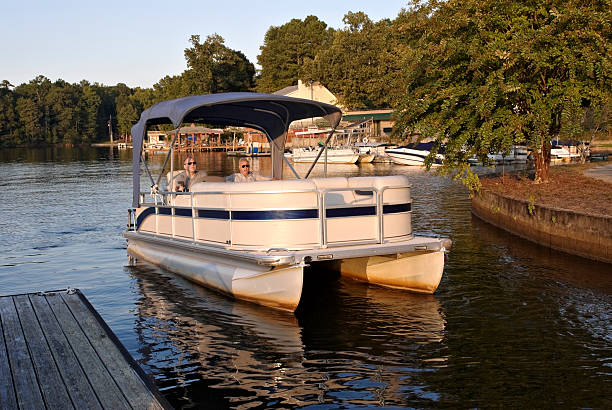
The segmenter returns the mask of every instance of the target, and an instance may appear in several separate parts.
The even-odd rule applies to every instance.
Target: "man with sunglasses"
[[[226,178],[228,182],[251,182],[264,180],[268,180],[268,178],[262,177],[258,175],[251,172],[250,169],[250,164],[247,158],[244,157],[239,160],[239,172],[231,175]]]
[[[194,157],[190,153],[184,161],[184,167],[185,171],[176,176],[175,182],[176,184],[176,190],[180,192],[189,191],[192,186],[193,185],[198,182],[201,182],[207,174],[205,171],[197,171],[197,163]]]

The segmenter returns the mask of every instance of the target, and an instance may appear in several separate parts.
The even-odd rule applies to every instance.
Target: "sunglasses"
[[[250,166],[246,164],[245,165],[241,165],[241,168],[249,168]]]
[[[194,161],[189,161],[191,162],[186,162],[186,165],[194,165],[197,163]]]

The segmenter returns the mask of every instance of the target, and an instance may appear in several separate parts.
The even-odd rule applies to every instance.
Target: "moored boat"
[[[128,252],[208,287],[214,288],[234,297],[293,312],[300,301],[305,265],[334,261],[342,274],[365,282],[422,293],[433,293],[439,285],[444,265],[444,256],[452,242],[448,239],[413,235],[411,219],[412,200],[407,176],[306,178],[283,180],[283,160],[295,172],[283,155],[288,126],[292,121],[319,116],[325,117],[332,125],[330,136],[342,117],[338,107],[318,102],[275,95],[249,93],[230,93],[189,97],[162,102],[144,111],[139,122],[132,129],[134,151],[133,156],[134,190],[129,229],[123,233],[128,243]],[[169,121],[176,128],[185,122],[252,127],[266,133],[272,149],[272,180],[243,183],[221,182],[218,177],[210,177],[192,187],[190,192],[173,192],[158,186],[170,162],[170,176],[174,173],[173,157],[170,152],[156,183],[151,174],[152,189],[146,192],[140,192],[140,178],[142,138],[148,126]],[[315,161],[325,158],[321,150]]]
[[[425,166],[425,160],[430,154],[432,147],[432,143],[414,143],[409,145],[385,149],[385,152],[395,164],[401,165],[420,166]],[[441,165],[445,156],[441,153],[437,153],[434,158],[433,165]]]
[[[327,155],[327,162],[331,164],[355,164],[359,158],[359,154],[352,149],[346,148],[330,148],[322,155]],[[308,147],[304,148],[297,148],[293,149],[291,158],[294,163],[312,163],[317,156],[319,151],[316,147]]]
[[[488,163],[496,165],[499,164],[511,164],[526,163],[528,159],[528,151],[527,146],[515,145],[510,148],[511,149],[507,152],[500,151],[493,154],[487,154],[487,159]],[[469,157],[468,162],[473,165],[480,165],[483,163],[478,157],[474,156],[470,158]]]

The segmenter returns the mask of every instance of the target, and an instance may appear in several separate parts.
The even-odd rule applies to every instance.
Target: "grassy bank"
[[[526,174],[510,175],[481,178],[483,189],[487,189],[509,198],[526,201],[533,204],[595,215],[608,216],[612,215],[612,184],[596,179],[585,176],[584,171],[610,162],[603,163],[571,164],[554,166],[550,167],[550,181],[546,183],[534,184],[531,178]]]

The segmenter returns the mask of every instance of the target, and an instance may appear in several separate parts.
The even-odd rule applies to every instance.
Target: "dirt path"
[[[585,176],[592,178],[598,179],[608,183],[612,184],[612,164],[608,164],[606,165],[598,166],[584,171]]]

